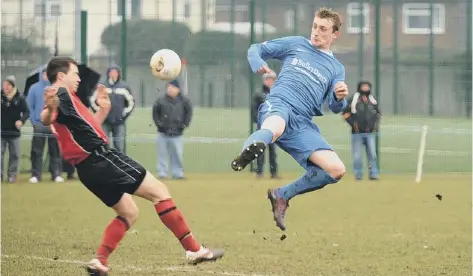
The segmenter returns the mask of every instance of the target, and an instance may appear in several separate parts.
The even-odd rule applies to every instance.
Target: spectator
[[[183,140],[182,136],[185,128],[189,127],[192,118],[193,108],[189,99],[180,93],[180,88],[178,80],[172,80],[167,86],[167,94],[159,98],[155,103],[153,107],[153,119],[158,130],[158,165],[157,169],[159,178],[168,178],[168,166],[167,159],[170,158],[170,162],[172,177],[176,179],[184,179],[183,164]]]
[[[52,133],[49,127],[43,125],[40,120],[40,114],[44,106],[44,98],[43,96],[45,87],[51,85],[47,78],[45,68],[39,73],[39,81],[30,87],[27,98],[28,107],[30,112],[30,119],[33,126],[33,136],[31,150],[31,170],[32,176],[29,180],[30,183],[36,183],[42,180],[43,159],[43,155],[46,139],[48,144],[49,164],[49,170],[51,174],[51,180],[58,182],[62,182],[65,180],[61,177],[62,169],[62,159],[57,140]]]
[[[258,111],[259,107],[266,99],[266,97],[274,83],[277,77],[275,72],[263,74],[263,83],[262,92],[257,94],[253,97],[252,106],[252,112],[253,122],[257,124],[257,130],[261,127],[258,123]],[[278,173],[277,155],[276,150],[276,144],[272,143],[268,145],[270,170],[271,178],[277,179],[279,178]],[[261,154],[257,159],[257,164],[256,173],[258,177],[263,177],[263,170],[265,159],[265,154]]]
[[[9,76],[2,82],[1,99],[1,176],[1,180],[3,183],[4,167],[4,156],[8,145],[9,157],[7,175],[9,183],[15,183],[18,172],[18,166],[20,154],[20,142],[21,128],[29,117],[29,111],[25,100],[16,87],[16,81],[14,76]]]
[[[103,129],[108,136],[113,138],[113,147],[122,152],[125,153],[125,134],[126,136],[125,121],[134,109],[135,105],[134,97],[130,88],[126,82],[121,79],[121,70],[119,66],[113,65],[107,71],[108,80],[104,83],[110,96],[112,107],[103,125]],[[90,100],[92,109],[96,112],[99,108],[96,102],[97,90],[92,95]]]
[[[371,83],[367,81],[359,81],[357,92],[353,96],[348,99],[348,105],[343,114],[346,121],[351,127],[352,131],[352,157],[354,173],[357,180],[361,180],[363,173],[363,162],[362,149],[364,144],[366,149],[368,160],[369,176],[370,180],[377,180],[379,172],[377,164],[376,145],[376,136],[379,129],[379,125],[381,114],[376,101],[371,92]]]

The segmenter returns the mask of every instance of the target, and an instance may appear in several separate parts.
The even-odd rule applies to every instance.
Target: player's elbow
[[[255,55],[253,54],[258,54],[259,52],[259,44],[255,43],[253,44],[251,44],[247,51],[248,57]]]
[[[341,111],[341,109],[335,108],[333,109],[331,109],[334,114],[339,114]]]
[[[345,106],[343,104],[339,104],[338,102],[336,103],[332,103],[334,104],[329,105],[329,108],[333,113],[338,114],[344,110]]]

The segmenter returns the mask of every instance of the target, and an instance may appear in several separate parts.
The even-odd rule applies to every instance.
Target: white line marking
[[[137,271],[144,272],[142,271],[151,272],[165,271],[182,272],[191,273],[216,275],[231,276],[278,276],[274,274],[250,274],[235,272],[216,271],[208,270],[204,270],[192,267],[179,266],[157,267],[149,267],[127,266],[123,266],[117,265],[112,267],[111,266],[111,271],[115,270],[124,271]],[[35,260],[45,262],[70,264],[87,266],[88,262],[76,260],[60,260],[62,259],[54,260],[54,259],[35,256],[31,256],[25,255],[21,256],[17,255],[2,255],[2,258],[11,259],[24,259]]]
[[[189,137],[184,137],[184,143],[218,144],[222,144],[243,143],[245,139],[232,138],[206,137],[193,136]],[[461,157],[471,157],[471,152],[466,149],[459,149],[458,151],[440,150],[431,150],[427,149],[425,154],[431,156]],[[126,138],[128,142],[155,143],[157,138],[156,134],[143,134],[133,135],[133,134]],[[418,149],[405,148],[385,147],[381,147],[380,151],[384,153],[398,154],[402,154],[417,153]],[[351,150],[351,145],[335,144],[331,145],[337,150]],[[23,135],[22,133],[21,140],[27,137],[30,138],[28,135]]]

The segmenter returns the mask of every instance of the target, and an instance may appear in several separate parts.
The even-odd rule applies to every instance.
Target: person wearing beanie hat
[[[8,75],[5,79],[5,81],[9,83],[13,88],[16,88],[16,80],[15,76],[11,75],[9,77]]]
[[[157,173],[160,178],[167,178],[169,174],[168,163],[168,158],[170,158],[170,167],[171,174],[174,179],[184,179],[183,160],[183,131],[188,128],[192,119],[193,109],[190,99],[189,99],[181,93],[180,85],[178,80],[172,80],[167,85],[167,91],[165,95],[158,98],[153,107],[152,115],[158,132],[157,144],[158,154],[158,160]]]
[[[259,106],[265,102],[266,97],[269,93],[272,86],[273,86],[277,77],[276,72],[273,71],[263,74],[262,78],[263,82],[262,91],[254,95],[252,102],[252,114],[253,122],[257,125],[257,129],[260,129],[257,118],[258,110]],[[268,144],[269,156],[269,167],[271,178],[275,179],[279,179],[278,173],[278,169],[276,148],[276,144]],[[256,174],[259,179],[263,176],[263,171],[265,159],[265,154],[261,154],[257,159],[257,163]]]
[[[18,168],[20,153],[20,144],[21,128],[29,117],[29,111],[25,100],[23,96],[21,96],[16,87],[16,80],[14,76],[9,76],[2,82],[1,97],[1,175],[1,179],[3,182],[4,170],[4,159],[7,147],[8,147],[9,156],[7,174],[8,182],[12,183],[16,181],[16,177],[18,173]]]

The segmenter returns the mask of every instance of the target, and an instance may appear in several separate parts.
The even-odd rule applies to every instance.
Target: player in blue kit
[[[241,171],[251,162],[264,152],[268,144],[275,143],[294,158],[300,165],[306,169],[306,173],[299,179],[285,186],[275,189],[269,189],[267,195],[271,202],[275,223],[281,230],[285,230],[284,216],[290,200],[295,196],[320,189],[329,184],[337,183],[345,173],[345,166],[333,149],[321,135],[318,126],[312,122],[312,116],[322,116],[322,103],[327,100],[329,108],[333,113],[339,113],[346,107],[347,103],[345,99],[348,95],[348,89],[345,83],[345,68],[334,56],[330,50],[333,41],[339,37],[340,33],[341,22],[339,14],[328,9],[323,8],[316,12],[312,28],[310,40],[303,37],[295,36],[280,38],[253,45],[248,49],[248,60],[253,71],[262,74],[271,72],[265,60],[272,59],[282,60],[282,69],[265,102],[259,108],[258,118],[261,128],[249,137],[243,147],[242,151],[232,162],[231,167],[236,171]]]

